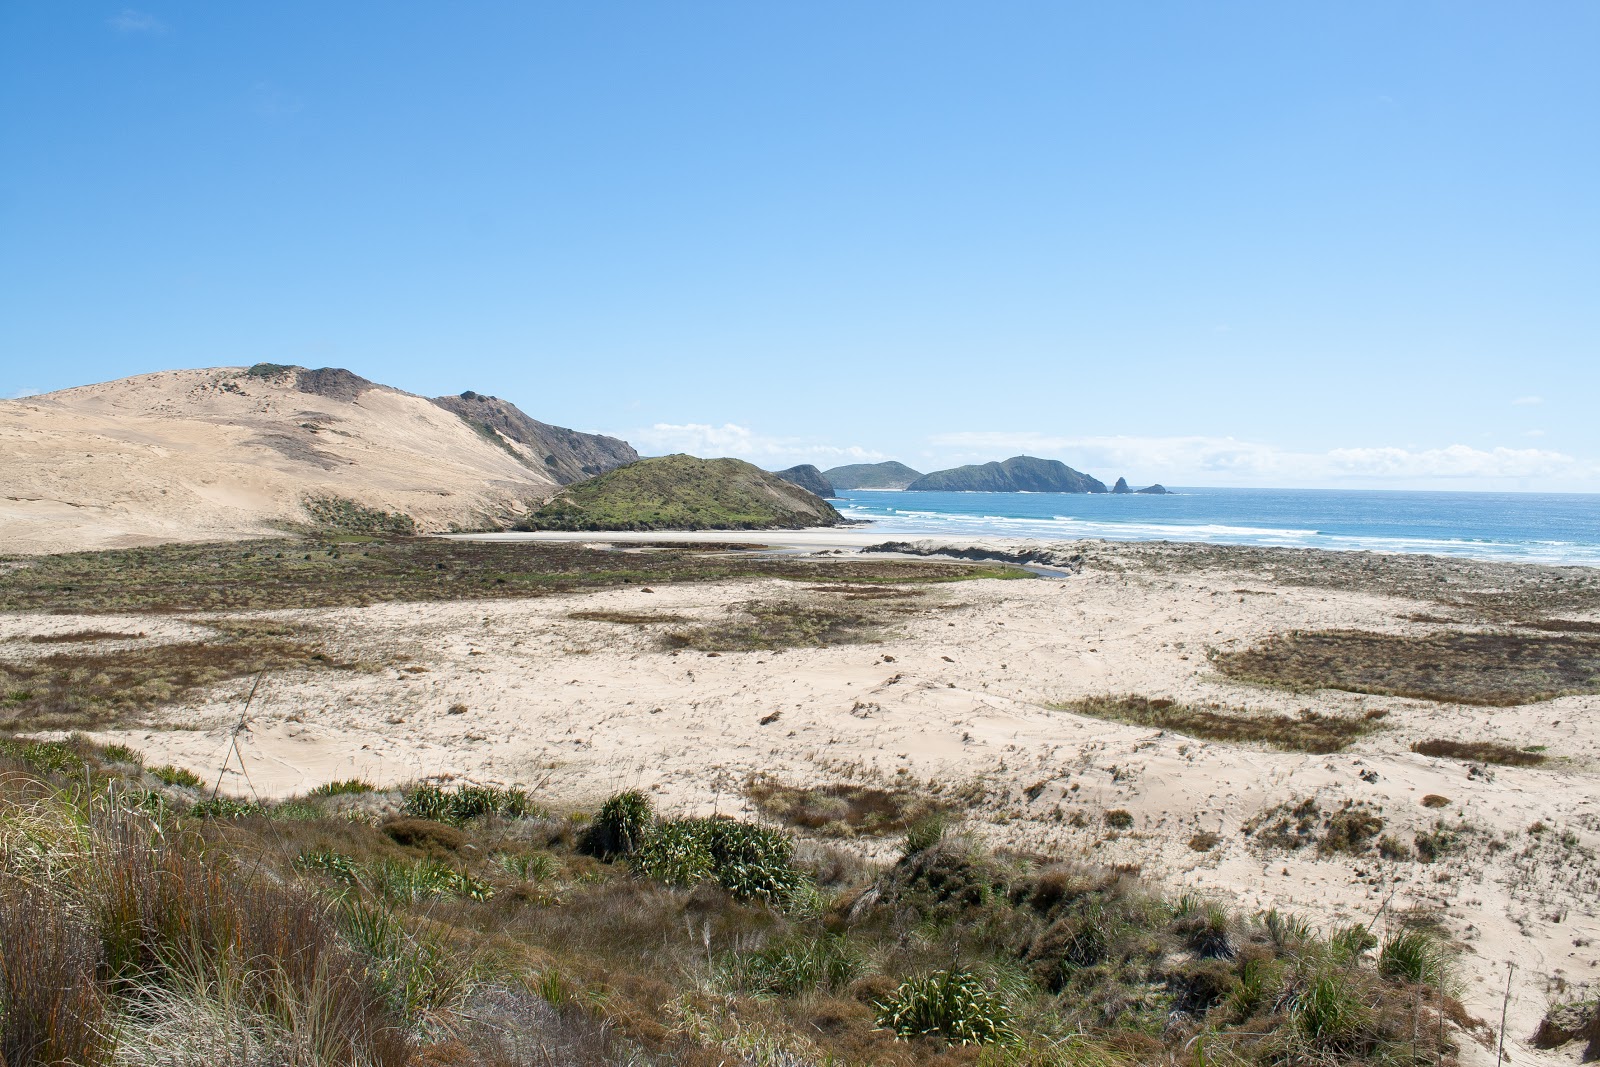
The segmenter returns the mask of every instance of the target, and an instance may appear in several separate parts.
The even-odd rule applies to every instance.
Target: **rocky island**
[[[1108,493],[1106,484],[1058,461],[1018,455],[1004,461],[965,466],[927,474],[906,486],[907,491],[1081,493]]]

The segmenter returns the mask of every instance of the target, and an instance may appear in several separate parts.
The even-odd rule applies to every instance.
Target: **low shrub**
[[[308,795],[312,797],[321,798],[364,794],[376,791],[376,787],[372,784],[360,779],[347,779],[345,780],[327,782],[312,789]]]
[[[689,886],[705,880],[714,881],[737,899],[758,901],[782,907],[803,887],[805,879],[792,862],[793,842],[787,835],[765,827],[723,819],[711,818],[667,821],[656,824],[631,857],[636,870],[647,877],[675,886]]]
[[[1425,932],[1417,930],[1403,930],[1392,935],[1384,941],[1378,959],[1378,971],[1384,977],[1411,983],[1437,986],[1443,982],[1448,972],[1448,959],[1439,942]]]

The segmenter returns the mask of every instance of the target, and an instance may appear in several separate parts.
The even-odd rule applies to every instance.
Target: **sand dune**
[[[557,469],[572,465],[564,454],[551,461],[539,450],[485,430],[426,398],[371,383],[345,371],[286,368],[271,374],[223,368],[162,372],[0,403],[0,449],[6,460],[0,483],[0,552],[31,553],[257,536],[308,521],[307,498],[343,498],[375,510],[409,515],[423,532],[479,527],[542,502],[559,488]],[[616,441],[573,434],[584,443]]]

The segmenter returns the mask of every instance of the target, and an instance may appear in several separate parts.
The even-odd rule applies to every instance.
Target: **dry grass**
[[[1428,739],[1413,743],[1410,747],[1413,752],[1427,756],[1457,759],[1475,763],[1490,763],[1511,766],[1536,766],[1545,762],[1547,757],[1542,753],[1519,749],[1499,742],[1481,741],[1467,742],[1443,739]]]
[[[837,608],[814,601],[783,599],[748,602],[730,607],[726,620],[703,623],[665,633],[663,643],[666,648],[722,652],[814,647],[878,641],[884,619],[882,613],[869,609]]]
[[[1321,754],[1341,751],[1355,741],[1380,727],[1381,714],[1358,718],[1324,716],[1308,710],[1296,716],[1215,705],[1186,705],[1168,699],[1123,695],[1090,697],[1050,706],[1079,714],[1182,733],[1203,739],[1235,743],[1261,743],[1277,749]]]
[[[840,783],[813,786],[785,784],[769,776],[756,776],[746,783],[745,792],[762,815],[788,825],[826,836],[842,837],[887,835],[902,832],[919,821],[948,809],[950,802],[937,800],[910,789],[894,789],[854,783]]]
[[[1510,706],[1575,694],[1600,692],[1600,638],[1574,635],[1456,632],[1409,636],[1343,630],[1308,632],[1298,631],[1276,636],[1241,651],[1216,653],[1211,660],[1220,671],[1237,680],[1304,689],[1325,688],[1477,705]]]
[[[124,722],[156,706],[176,701],[192,690],[267,669],[310,668],[349,668],[318,649],[315,632],[283,624],[215,623],[217,637],[207,640],[157,644],[109,651],[81,650],[56,652],[39,658],[0,660],[0,727],[16,730],[90,729],[112,722]]]
[[[634,613],[619,611],[595,610],[570,612],[567,617],[574,620],[601,622],[625,625],[647,625],[681,623],[687,621],[684,616],[668,613]]]
[[[80,916],[81,928],[48,926],[27,897],[0,886],[0,940],[0,968],[17,968],[39,1007],[0,1013],[0,1042],[35,1039],[20,1023],[39,1018],[68,1061],[103,1064],[110,1048],[75,1056],[85,1040],[114,1041],[119,1062],[155,1062],[176,1046],[196,1062],[505,1067],[869,1063],[903,1067],[1161,1063],[1201,1067],[1225,1039],[1232,1064],[1427,1064],[1455,1053],[1461,1008],[1386,970],[1351,932],[1320,933],[1279,914],[1249,916],[1197,896],[1167,900],[1130,868],[1110,869],[991,854],[967,839],[931,837],[887,868],[814,846],[805,865],[790,867],[803,888],[778,907],[740,900],[710,879],[678,888],[579,852],[582,825],[567,817],[486,815],[464,821],[446,847],[334,814],[328,798],[303,798],[261,817],[197,819],[171,793],[154,820],[128,810],[130,778],[113,801],[99,750],[79,746],[80,767],[62,776],[10,762],[0,771],[0,872],[25,872],[59,915]],[[901,1039],[883,1025],[881,1005],[940,971],[963,973],[984,1019],[957,1003],[926,1005],[934,1035]],[[985,1033],[985,1018],[1017,1036],[1012,1047],[962,1048],[937,1034]],[[75,1032],[72,1021],[98,1012],[136,1025]],[[89,998],[67,1010],[46,1002],[76,988]],[[0,1044],[14,1067],[40,1062]]]

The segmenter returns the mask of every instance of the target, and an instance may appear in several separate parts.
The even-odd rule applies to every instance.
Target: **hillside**
[[[803,464],[773,472],[778,477],[823,498],[829,498],[836,495],[836,490],[827,477],[816,467],[810,464]]]
[[[855,489],[882,490],[902,490],[923,475],[919,472],[895,460],[872,464],[852,464],[836,467],[823,472],[835,489],[841,491],[849,491]]]
[[[817,496],[751,464],[736,459],[704,459],[678,454],[646,459],[569,487],[519,524],[520,529],[551,530],[753,529],[836,525],[843,520],[836,510]]]
[[[0,447],[7,458],[6,493],[0,501],[0,553],[30,553],[247,537],[280,532],[287,526],[331,526],[371,532],[430,532],[508,522],[590,470],[609,469],[636,457],[626,443],[539,424],[503,401],[433,400],[368,381],[346,370],[259,364],[253,367],[166,371],[0,403]]]
[[[925,475],[905,487],[910,491],[1095,493],[1107,493],[1107,488],[1103,482],[1073,469],[1058,461],[1024,456],[1018,456],[1004,461],[958,467]]]
[[[522,462],[548,474],[564,485],[600,474],[637,460],[639,455],[628,443],[616,438],[583,433],[533,420],[511,402],[468,391],[459,395],[434,398],[433,403],[454,413],[497,445],[504,448],[496,436],[519,446],[512,450]]]

